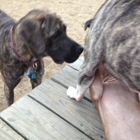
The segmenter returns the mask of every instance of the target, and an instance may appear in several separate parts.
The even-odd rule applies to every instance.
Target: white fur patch
[[[80,90],[76,90],[80,88],[79,87],[78,85],[76,89],[72,87],[71,85],[67,90],[67,96],[70,96],[68,97],[76,99],[76,101],[80,101],[82,98],[84,94],[80,94],[80,92],[77,92]]]
[[[67,89],[67,96],[69,96],[71,98],[75,98],[76,100],[77,90],[71,86]]]
[[[31,70],[31,67],[30,67],[25,71],[23,76],[28,76]]]

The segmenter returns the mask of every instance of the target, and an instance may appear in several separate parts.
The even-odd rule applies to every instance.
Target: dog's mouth
[[[63,64],[64,62],[64,60],[53,59],[55,63],[59,64]]]
[[[74,62],[78,59],[80,55],[83,51],[83,47],[79,46],[75,49],[75,48],[71,50],[71,52],[65,56],[64,61],[65,59],[65,62],[69,63],[73,63]]]
[[[72,63],[76,61],[79,57],[79,55],[73,57],[69,57],[69,55],[65,57],[65,62],[70,63]]]

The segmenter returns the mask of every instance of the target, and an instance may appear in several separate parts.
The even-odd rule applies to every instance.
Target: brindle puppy
[[[25,73],[28,72],[31,79],[32,89],[41,83],[41,82],[44,71],[44,66],[42,58],[45,56],[50,56],[56,63],[61,64],[65,61],[66,62],[71,63],[75,61],[83,51],[83,48],[78,44],[67,36],[66,31],[66,25],[62,22],[60,18],[55,15],[45,11],[39,10],[33,10],[26,15],[17,22],[2,11],[0,9],[0,68],[4,81],[4,89],[7,100],[9,105],[13,104],[14,98],[14,94],[13,90],[20,81]]]
[[[85,25],[85,29],[90,26],[90,28],[85,41],[85,48],[84,57],[85,59],[80,69],[77,90],[70,88],[67,93],[69,96],[74,98],[79,102],[93,81],[95,73],[97,68],[102,63],[110,73],[126,86],[131,89],[135,91],[140,92],[140,0],[107,0],[104,4],[99,10],[93,19],[94,20],[88,20]]]

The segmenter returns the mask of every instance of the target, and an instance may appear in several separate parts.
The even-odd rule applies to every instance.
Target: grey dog
[[[83,51],[83,48],[73,40],[68,37],[66,33],[66,26],[59,17],[55,14],[51,13],[47,11],[39,10],[33,10],[31,11],[17,22],[12,18],[7,15],[7,14],[0,10],[0,69],[3,77],[4,83],[4,89],[7,100],[10,106],[14,101],[14,94],[13,90],[23,77],[26,73],[29,77],[33,88],[40,84],[42,80],[42,78],[44,71],[43,57],[50,56],[56,63],[61,64],[65,62],[71,63],[75,61]]]
[[[94,79],[96,70],[99,65],[103,64],[109,72],[127,87],[135,91],[140,92],[140,0],[107,0],[98,11],[93,19],[86,22],[86,27],[90,27],[85,42],[84,61],[79,72],[79,76],[77,89],[70,87],[67,92],[68,96],[75,98],[78,102],[83,97],[86,91],[90,86]]]

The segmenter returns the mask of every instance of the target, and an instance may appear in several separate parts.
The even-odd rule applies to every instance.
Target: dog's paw
[[[78,91],[74,88],[70,86],[67,90],[67,97],[68,95],[71,99],[72,98],[76,99],[76,101],[80,101],[81,99],[80,95],[79,97],[77,92]]]
[[[67,90],[67,96],[69,96],[71,98],[75,98],[76,96],[76,89],[70,86]]]

